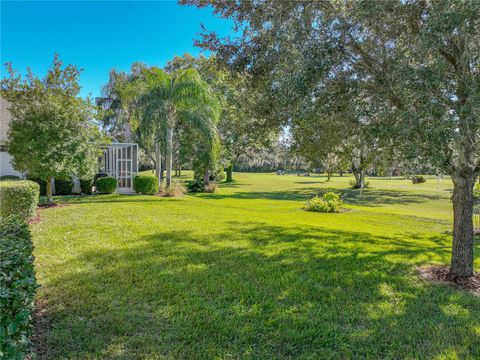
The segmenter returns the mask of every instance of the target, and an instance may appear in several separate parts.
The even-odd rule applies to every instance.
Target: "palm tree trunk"
[[[166,161],[166,189],[169,190],[171,186],[172,173],[173,147],[173,128],[172,123],[169,127],[167,135],[167,140]]]
[[[50,177],[48,177],[46,183],[46,190],[47,202],[48,204],[52,204],[54,203],[53,198],[52,191],[52,187],[51,182],[52,184],[52,178]]]
[[[161,186],[162,180],[161,174],[162,172],[161,165],[161,150],[160,145],[157,141],[155,144],[155,168],[156,176],[159,188],[160,190]]]

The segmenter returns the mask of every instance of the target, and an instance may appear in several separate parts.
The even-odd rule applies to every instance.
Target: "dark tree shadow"
[[[194,232],[161,230],[117,248],[106,246],[79,254],[75,261],[60,263],[52,280],[41,292],[54,325],[47,337],[50,358],[112,358],[131,359],[160,357],[180,359],[245,358],[374,359],[433,358],[453,351],[460,357],[480,358],[480,340],[477,329],[480,322],[480,302],[475,297],[444,286],[426,284],[416,276],[414,265],[440,260],[446,262],[449,255],[447,236],[435,236],[418,243],[408,233],[392,237],[373,236],[369,233],[338,231],[312,227],[279,227],[261,223],[229,222],[230,232],[207,236]]]
[[[278,200],[305,201],[316,195],[321,196],[325,193],[331,191],[340,193],[341,197],[347,204],[376,206],[404,204],[424,203],[430,200],[437,200],[441,197],[422,193],[418,194],[396,190],[388,190],[366,189],[361,190],[355,189],[322,188],[312,187],[298,188],[300,189],[281,191],[267,191],[263,192],[245,191],[241,191],[230,194],[221,194],[217,193],[209,194],[195,194],[198,196],[209,199],[246,199],[251,200],[255,199]]]

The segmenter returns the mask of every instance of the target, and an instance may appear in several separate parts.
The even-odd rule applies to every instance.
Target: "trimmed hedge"
[[[73,189],[74,183],[72,179],[66,179],[68,180],[62,179],[56,179],[56,177],[54,181],[55,185],[55,194],[58,195],[71,195]]]
[[[33,247],[28,226],[20,220],[13,217],[0,219],[0,267],[1,271],[0,282],[1,295],[0,300],[0,359],[23,359],[31,354],[31,342],[29,338],[32,330],[32,313],[34,305],[34,298],[37,287],[34,270],[34,259],[32,255]]]
[[[112,177],[101,177],[103,178],[98,178],[96,181],[96,190],[101,194],[109,194],[114,193],[117,187],[117,182],[116,178]]]
[[[133,183],[133,187],[136,192],[142,194],[149,195],[153,195],[157,193],[159,189],[158,186],[158,182],[156,177],[150,176],[138,175],[134,177]]]
[[[39,196],[39,185],[33,181],[25,180],[5,180],[0,182],[0,217],[15,216],[24,221],[27,221],[35,215],[35,211],[38,204]]]
[[[28,180],[32,181],[36,183],[40,186],[40,195],[45,196],[46,194],[46,181],[36,178],[31,177],[27,177],[27,181]]]
[[[94,182],[94,179],[90,179],[84,180],[80,179],[80,181],[81,193],[91,195]]]

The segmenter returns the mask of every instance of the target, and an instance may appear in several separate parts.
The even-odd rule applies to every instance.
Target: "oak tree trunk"
[[[453,235],[452,253],[450,271],[450,275],[453,279],[473,276],[473,218],[473,188],[477,177],[473,174],[455,174],[452,178],[454,186],[452,198],[454,216]]]
[[[363,189],[365,185],[365,172],[362,168],[358,166],[352,165],[352,171],[355,178],[355,184],[354,188],[357,189]]]

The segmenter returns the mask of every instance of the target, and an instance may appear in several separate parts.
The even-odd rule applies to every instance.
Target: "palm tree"
[[[174,130],[177,124],[191,127],[200,132],[213,151],[216,141],[216,123],[219,116],[219,106],[209,87],[201,78],[197,71],[193,68],[174,71],[168,73],[158,68],[151,68],[146,74],[146,89],[140,101],[144,108],[141,128],[156,134],[157,145],[164,141],[166,152],[166,189],[168,190],[171,186],[173,156]]]

